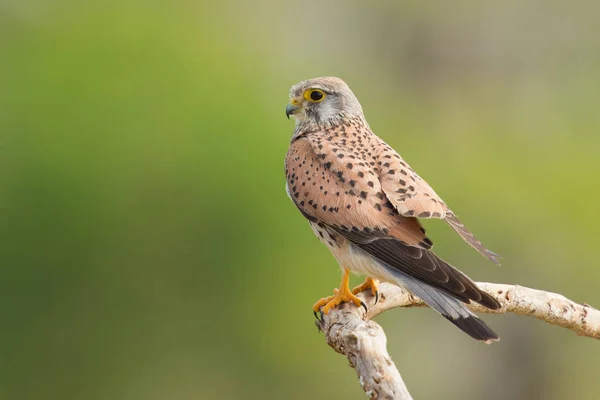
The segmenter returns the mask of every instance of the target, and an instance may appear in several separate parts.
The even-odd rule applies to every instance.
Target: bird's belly
[[[327,229],[327,227],[311,222],[310,224],[315,234],[323,244],[327,246],[342,268],[346,268],[356,274],[365,275],[384,281],[394,281],[395,279],[384,267],[380,265],[378,261],[368,254],[356,247],[340,235]]]
[[[349,269],[353,272],[361,275],[365,275],[383,281],[389,281],[394,282],[395,278],[374,258],[347,241],[347,245],[342,253],[340,250],[339,255],[335,255],[341,265]]]

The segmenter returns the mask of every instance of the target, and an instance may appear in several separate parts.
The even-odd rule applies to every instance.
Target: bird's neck
[[[334,129],[339,126],[348,126],[352,125],[370,127],[362,114],[348,118],[342,115],[338,117],[329,119],[325,121],[317,121],[313,120],[307,121],[303,121],[297,120],[295,131],[291,139],[291,143],[299,138],[308,134],[329,129]]]

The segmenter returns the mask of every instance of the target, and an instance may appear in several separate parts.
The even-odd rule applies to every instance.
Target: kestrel
[[[381,280],[390,282],[406,289],[472,337],[489,343],[498,340],[498,336],[464,305],[473,301],[496,311],[501,305],[464,274],[431,252],[432,244],[418,219],[441,219],[448,223],[465,241],[490,260],[498,264],[498,256],[486,248],[459,220],[432,188],[388,145],[372,132],[364,116],[360,103],[345,82],[336,77],[322,77],[302,81],[290,89],[290,102],[286,108],[286,115],[296,118],[295,129],[285,161],[286,187],[289,196],[310,225],[316,235],[330,250],[343,270],[341,287],[334,290],[335,295],[319,300],[313,307],[315,314],[320,311],[324,314],[342,302],[352,302],[358,306],[367,307],[355,294],[368,288],[377,297],[377,282]],[[348,285],[350,271],[368,276],[364,283],[351,290]]]

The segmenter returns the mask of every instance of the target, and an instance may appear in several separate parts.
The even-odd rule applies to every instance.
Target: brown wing
[[[486,248],[458,219],[426,181],[421,178],[394,150],[378,138],[380,142],[379,148],[379,158],[385,160],[382,164],[382,168],[379,174],[382,190],[401,215],[407,217],[443,219],[470,245],[487,258],[499,265],[499,256]]]
[[[501,306],[492,296],[478,288],[472,280],[429,250],[408,246],[400,241],[390,237],[384,238],[362,235],[358,236],[352,233],[339,232],[347,239],[363,250],[382,262],[389,268],[396,270],[413,277],[462,301],[468,303],[472,300],[491,309],[497,309]]]
[[[375,236],[394,236],[410,246],[414,246],[426,249],[431,247],[432,243],[425,235],[425,231],[417,219],[401,217],[397,210],[387,199],[381,188],[378,178],[364,162],[351,158],[345,153],[341,153],[329,142],[318,143],[318,134],[311,134],[311,138],[299,138],[291,144],[286,159],[287,188],[291,198],[306,218],[323,223],[339,231],[369,234]],[[313,143],[318,152],[313,151]]]

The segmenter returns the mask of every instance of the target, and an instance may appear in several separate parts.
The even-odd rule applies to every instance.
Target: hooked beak
[[[289,116],[294,114],[300,109],[301,109],[300,103],[298,100],[294,99],[292,99],[290,103],[286,106],[286,116],[289,120]]]

